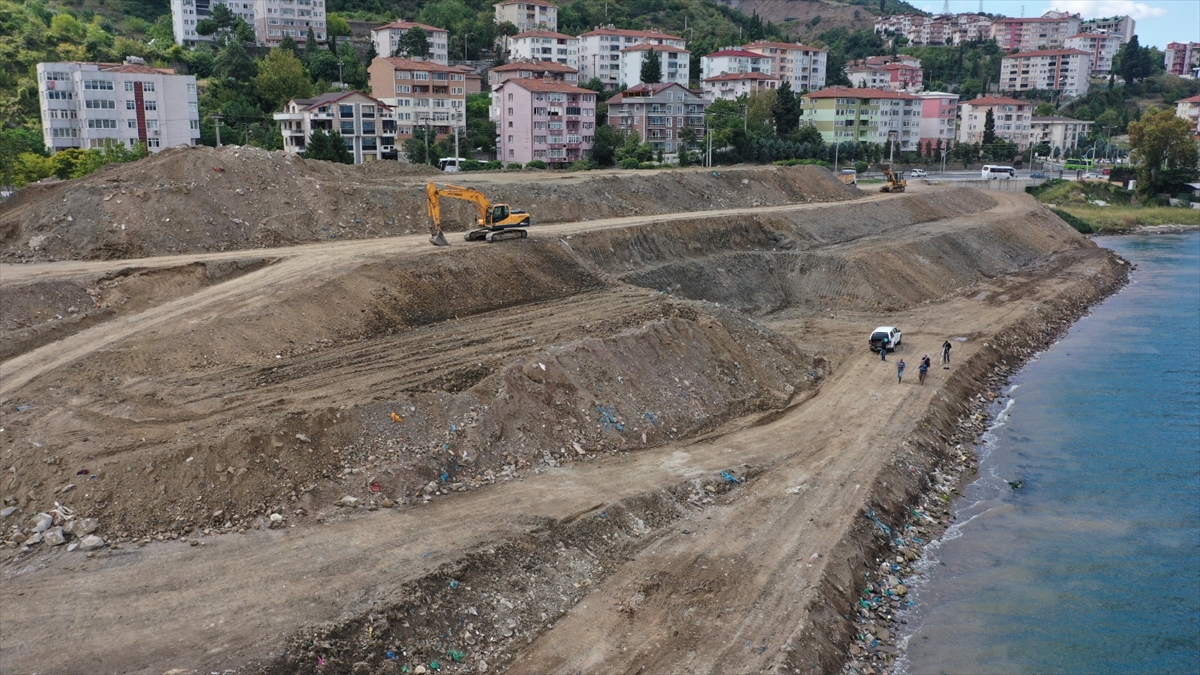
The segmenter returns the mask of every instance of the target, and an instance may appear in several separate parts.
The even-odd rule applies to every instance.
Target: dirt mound
[[[280,152],[231,146],[218,149],[202,147],[173,149],[135,163],[113,166],[82,179],[26,187],[0,208],[0,259],[8,262],[81,259],[119,259],[184,253],[230,251],[342,239],[366,239],[424,232],[427,226],[425,183],[446,176],[427,167],[385,162],[354,166],[307,160]],[[584,172],[563,175],[537,172],[460,174],[453,179],[484,191],[492,201],[531,211],[535,224],[718,208],[847,200],[861,195],[818,167],[757,167],[715,171],[679,170],[636,172]],[[474,207],[462,202],[446,200],[444,230],[463,230],[474,216]]]

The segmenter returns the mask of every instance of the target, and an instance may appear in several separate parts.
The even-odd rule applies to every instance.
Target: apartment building
[[[1196,96],[1177,101],[1176,106],[1176,116],[1186,120],[1190,126],[1193,136],[1200,140],[1200,96]]]
[[[579,83],[578,70],[569,66],[552,62],[532,61],[510,63],[491,68],[488,73],[488,79],[489,89],[493,89],[508,79],[543,79],[562,82],[574,85]]]
[[[916,94],[922,101],[921,105],[919,141],[929,155],[937,148],[949,149],[956,139],[959,95],[945,92],[921,92]]]
[[[686,49],[686,39],[656,31],[616,29],[611,25],[595,29],[579,36],[579,78],[584,82],[597,78],[601,80],[607,89],[617,89],[622,83],[622,50],[631,47],[642,44],[671,47]]]
[[[958,142],[963,143],[982,143],[987,113],[991,109],[994,119],[994,132],[997,137],[1016,144],[1022,148],[1027,148],[1033,135],[1031,131],[1033,103],[1009,98],[988,96],[960,103],[961,119],[958,132]]]
[[[1165,56],[1165,71],[1186,78],[1195,78],[1200,77],[1200,42],[1173,42],[1168,44]]]
[[[508,38],[508,59],[515,61],[546,61],[565,65],[578,70],[580,42],[579,38],[549,30],[535,29]]]
[[[309,28],[313,29],[315,39],[322,45],[326,39],[326,9],[324,0],[171,0],[172,24],[176,44],[192,46],[201,42],[210,42],[215,38],[196,34],[196,24],[201,20],[210,16],[213,8],[219,4],[224,4],[238,17],[243,19],[254,29],[256,42],[261,45],[276,46],[286,36],[303,45],[306,40]]]
[[[992,31],[992,19],[984,15],[966,13],[962,14],[944,14],[933,16],[907,15],[892,15],[877,17],[874,26],[874,32],[883,35],[895,35],[904,36],[912,45],[955,45],[975,41],[990,40]]]
[[[1091,57],[1091,74],[1096,75],[1107,75],[1112,71],[1114,58],[1119,50],[1122,43],[1120,36],[1114,34],[1092,33],[1081,33],[1067,38],[1064,43],[1064,49],[1074,49],[1088,53]]]
[[[871,88],[898,91],[917,92],[923,90],[923,72],[919,60],[910,58],[893,61],[880,60],[881,56],[866,59],[848,64],[843,69],[853,88]]]
[[[672,161],[678,152],[680,140],[679,133],[684,127],[693,129],[697,139],[703,138],[705,133],[704,113],[710,102],[701,92],[692,90],[677,83],[659,83],[655,84],[640,84],[625,90],[608,100],[609,124],[623,133],[636,131],[644,142],[649,142],[656,151],[661,150]]]
[[[1082,20],[1080,31],[1087,33],[1102,33],[1119,37],[1122,43],[1128,43],[1136,32],[1136,21],[1129,16],[1116,16],[1110,17]]]
[[[428,126],[438,138],[453,133],[454,128],[465,124],[466,75],[462,68],[443,65],[428,61],[417,61],[400,57],[376,57],[368,68],[371,91],[380,101],[394,110],[396,125],[396,145]]]
[[[742,74],[746,73],[770,75],[773,62],[770,58],[761,54],[734,47],[730,47],[700,57],[701,75],[702,80],[708,79],[727,74]]]
[[[493,91],[493,105],[499,108],[497,131],[498,140],[497,145],[498,159],[504,163],[515,162],[524,164],[534,160],[544,161],[552,168],[563,168],[586,157],[594,144],[596,123],[596,92],[563,82],[543,79],[507,79]]]
[[[177,145],[195,145],[200,133],[196,79],[190,75],[178,75],[171,69],[149,67],[138,57],[128,57],[125,63],[115,64],[71,62],[49,62],[37,64],[36,69],[44,145],[53,153],[66,148],[100,148],[113,142],[130,148],[141,142],[151,154]]]
[[[1080,33],[1081,18],[1077,15],[1051,11],[1039,18],[1007,18],[994,21],[992,27],[992,37],[1004,51],[1017,50],[1025,52],[1031,51],[1063,49],[1067,37]]]
[[[1080,140],[1084,139],[1090,132],[1093,122],[1055,116],[1031,117],[1031,129],[1032,133],[1031,142],[1035,145],[1046,143],[1052,148],[1057,148],[1061,151],[1072,150],[1079,147]]]
[[[420,28],[425,32],[430,49],[430,53],[426,59],[447,66],[449,58],[449,39],[447,30],[419,23],[404,21],[398,21],[371,29],[371,39],[377,54],[381,56],[394,56],[403,35],[414,28]]]
[[[787,81],[795,92],[819,90],[825,86],[826,78],[827,56],[826,50],[795,43],[783,43],[764,41],[760,41],[741,46],[744,50],[767,56],[771,61],[771,73],[782,81]]]
[[[915,151],[921,137],[921,117],[923,109],[923,99],[913,94],[879,89],[833,87],[802,95],[801,100],[801,124],[815,127],[827,143],[862,142],[876,144],[894,143],[894,152]]]
[[[1067,97],[1076,97],[1086,94],[1090,85],[1091,55],[1076,48],[1025,52],[1002,57],[1000,79],[997,84],[1000,91],[1054,90]]]
[[[213,42],[214,35],[199,35],[196,31],[196,26],[199,21],[209,17],[213,8],[217,5],[224,4],[235,16],[244,20],[251,26],[255,27],[255,0],[230,0],[226,2],[222,0],[171,0],[172,26],[176,44],[184,46],[193,46],[202,42]]]
[[[397,160],[397,123],[394,110],[378,99],[358,91],[347,91],[323,94],[310,99],[294,99],[288,102],[282,112],[273,114],[274,119],[280,123],[285,151],[294,154],[303,153],[313,132],[317,130],[340,133],[348,150],[353,154],[355,164],[387,159]]]
[[[553,32],[557,32],[557,6],[543,0],[506,0],[494,6],[496,24],[510,22],[517,28],[518,32],[525,32],[537,29],[543,29]]]
[[[668,45],[654,45],[644,43],[620,50],[620,81],[624,85],[642,84],[641,73],[643,63],[649,58],[656,58],[660,63],[661,82],[677,83],[686,88],[689,83],[690,61],[690,52],[685,49]]]
[[[721,100],[736,101],[741,95],[749,95],[765,91],[772,91],[778,89],[781,80],[773,76],[756,72],[741,72],[739,73],[725,73],[701,80],[702,91],[710,101]]]

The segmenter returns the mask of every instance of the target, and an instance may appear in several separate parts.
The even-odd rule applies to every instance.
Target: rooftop
[[[622,29],[618,29],[611,27],[598,28],[580,35],[580,38],[595,35],[613,35],[627,37],[639,37],[653,39],[683,40],[683,38],[656,31]]]
[[[757,41],[743,46],[743,49],[749,50],[755,48],[763,48],[761,47],[794,50],[817,51],[823,52],[828,51],[824,49],[805,45],[798,43],[786,43],[766,41]]]
[[[518,61],[491,68],[491,72],[507,72],[524,71],[543,72],[566,73],[578,73],[577,69],[566,65],[547,61]]]
[[[983,106],[1006,105],[1010,105],[1033,106],[1029,101],[1022,101],[1005,97],[981,97],[973,100],[962,102],[962,105]]]
[[[501,86],[514,85],[519,86],[531,92],[553,92],[587,94],[595,94],[595,91],[558,81],[535,78],[514,78],[505,81]]]
[[[832,87],[805,94],[803,98],[813,98],[818,99],[843,97],[848,98],[893,98],[915,100],[922,98],[911,94],[900,92],[869,88],[858,88]]]
[[[578,39],[574,36],[542,29],[532,29],[512,36],[512,40],[529,37],[540,37],[558,39]]]
[[[414,22],[404,21],[399,21],[383,25],[372,29],[372,32],[387,29],[409,30],[417,26],[427,32],[449,32],[445,29],[439,28]]]
[[[408,70],[438,72],[449,72],[460,73],[465,72],[459,68],[446,65],[442,65],[432,61],[419,61],[402,57],[375,57],[381,59],[391,64],[394,68]]]

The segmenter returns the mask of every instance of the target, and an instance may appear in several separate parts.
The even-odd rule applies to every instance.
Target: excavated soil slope
[[[540,172],[447,174],[387,161],[352,167],[245,147],[229,146],[218,150],[204,147],[171,149],[136,163],[112,166],[82,179],[26,187],[0,207],[0,259],[6,262],[81,259],[117,259],[185,253],[240,250],[340,239],[367,239],[424,232],[427,226],[425,184],[449,180],[482,190],[495,203],[506,203],[531,213],[534,225],[632,215],[843,200],[859,197],[860,192],[837,181],[829,171],[816,167],[753,167],[706,171],[701,169],[634,172],[582,172],[563,175]],[[444,200],[444,230],[463,231],[474,215],[474,207],[462,201]]]

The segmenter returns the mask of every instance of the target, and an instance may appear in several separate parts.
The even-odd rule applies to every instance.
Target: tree
[[[775,123],[776,134],[781,137],[788,134],[797,129],[800,116],[800,107],[788,81],[784,80],[782,84],[777,88],[772,110]]]
[[[982,141],[983,146],[989,146],[995,143],[996,138],[995,129],[995,122],[993,109],[989,108],[986,113]]]
[[[430,47],[427,34],[421,27],[416,26],[404,32],[401,36],[394,51],[393,56],[416,57],[427,57],[430,53]]]
[[[216,34],[220,32],[230,32],[238,18],[226,4],[218,4],[212,7],[208,17],[202,19],[196,23],[196,31],[198,35],[208,36]]]
[[[306,63],[318,52],[317,40],[312,26],[309,26],[306,32],[306,37],[304,47],[304,59]]]
[[[651,47],[644,55],[641,65],[640,76],[640,82],[647,84],[661,83],[662,79],[662,66],[657,52]]]
[[[1199,156],[1196,142],[1191,134],[1187,121],[1175,115],[1172,110],[1152,108],[1145,113],[1140,120],[1132,122],[1128,126],[1131,149],[1131,157],[1137,174],[1140,192],[1151,195],[1169,191],[1176,185],[1194,180],[1197,175]]]
[[[332,13],[328,13],[326,17],[327,25],[327,33],[330,35],[348,37],[352,35],[352,31],[348,21],[340,15]]]
[[[337,81],[339,77],[339,58],[327,51],[320,50],[307,60],[307,65],[309,73],[313,82],[319,82],[323,81],[327,83]]]
[[[677,155],[679,166],[684,167],[691,165],[694,161],[691,149],[697,141],[697,137],[696,130],[691,127],[685,127],[679,131],[679,143]]]
[[[1053,116],[1057,113],[1057,108],[1051,103],[1045,102],[1041,102],[1036,105],[1032,115],[1040,117]]]
[[[312,85],[302,63],[293,53],[282,47],[273,50],[260,62],[258,75],[254,79],[255,93],[273,110],[278,110],[291,99],[312,97],[313,91]]]
[[[343,136],[336,130],[327,131],[319,129],[312,132],[308,141],[303,155],[305,159],[312,159],[336,162],[346,164],[354,164],[354,158],[350,151],[346,148]]]
[[[605,124],[597,127],[593,146],[591,150],[591,159],[601,166],[611,166],[615,161],[615,154],[617,147],[622,144],[619,132],[610,125]]]
[[[281,40],[278,48],[281,50],[287,51],[297,56],[299,52],[299,47],[293,38],[289,35],[285,35]]]
[[[1146,78],[1153,73],[1154,67],[1149,50],[1140,46],[1138,35],[1133,35],[1129,42],[1122,45],[1116,56],[1116,64],[1115,68],[1125,81],[1126,85],[1132,85],[1135,80]]]
[[[240,42],[231,40],[221,51],[216,60],[214,72],[218,77],[240,83],[249,83],[257,72],[257,67]]]
[[[814,125],[807,125],[799,127],[798,131],[794,134],[793,138],[797,143],[806,144],[816,144],[823,143],[823,138],[819,130]]]

